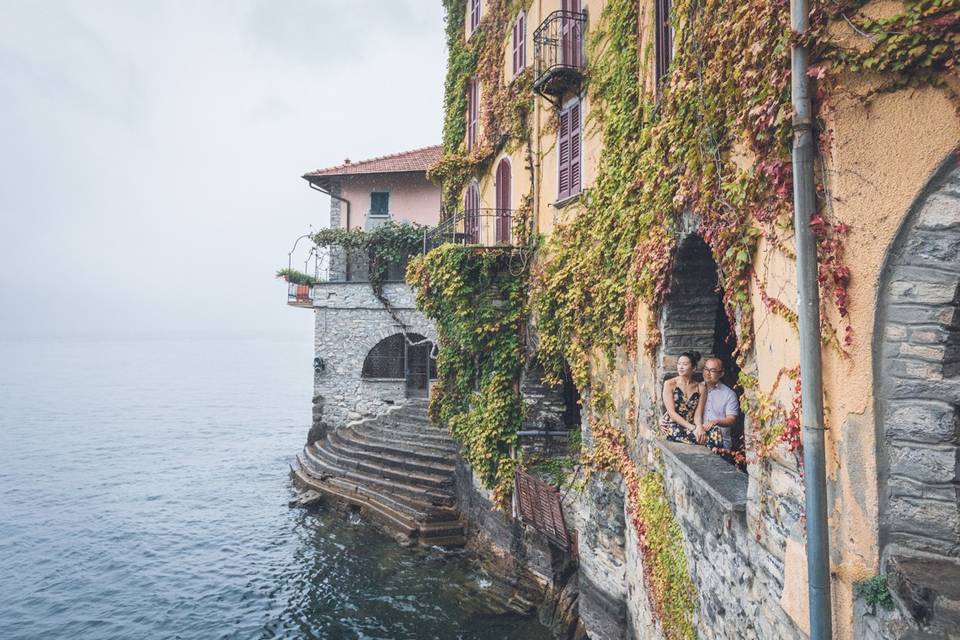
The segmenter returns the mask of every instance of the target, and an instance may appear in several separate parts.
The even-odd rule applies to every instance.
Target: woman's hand
[[[706,429],[702,426],[697,426],[693,431],[697,443],[703,445],[706,441]]]

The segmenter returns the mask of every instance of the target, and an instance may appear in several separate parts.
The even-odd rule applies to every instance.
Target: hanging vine
[[[512,488],[513,474],[520,461],[513,451],[524,411],[519,389],[519,382],[524,360],[523,332],[527,316],[527,271],[525,263],[509,250],[481,249],[447,244],[414,259],[408,267],[407,281],[416,291],[417,305],[423,313],[436,322],[439,345],[437,364],[438,379],[432,390],[429,413],[434,422],[448,426],[452,435],[462,446],[462,454],[484,486],[494,490],[494,503],[499,508],[506,506]]]

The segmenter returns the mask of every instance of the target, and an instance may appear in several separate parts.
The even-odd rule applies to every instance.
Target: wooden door
[[[495,239],[498,244],[510,244],[511,238],[511,169],[509,161],[504,158],[499,163],[496,174],[496,234]]]

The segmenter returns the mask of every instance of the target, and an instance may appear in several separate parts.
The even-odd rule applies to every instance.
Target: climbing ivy
[[[429,177],[442,184],[444,209],[450,213],[460,208],[460,194],[469,179],[482,173],[497,154],[504,148],[510,149],[529,141],[529,116],[533,109],[532,72],[529,67],[507,83],[502,74],[505,47],[512,22],[520,10],[528,8],[532,0],[487,0],[479,28],[465,39],[464,23],[466,3],[461,0],[443,0],[446,16],[446,36],[448,51],[447,73],[445,83],[443,140],[444,154],[441,160],[427,172]],[[468,80],[475,75],[480,83],[479,122],[481,137],[470,151],[465,147]]]
[[[520,460],[513,450],[524,412],[518,385],[524,362],[523,331],[527,315],[527,270],[524,262],[514,252],[504,249],[482,249],[446,244],[410,262],[406,280],[415,289],[418,308],[436,323],[439,346],[437,365],[438,378],[431,392],[430,417],[436,423],[447,425],[453,436],[462,446],[462,454],[484,486],[494,490],[494,504],[504,507],[511,492],[514,472]]]
[[[554,229],[533,280],[533,303],[541,335],[539,357],[555,380],[567,362],[580,388],[591,385],[590,360],[598,350],[612,358],[621,346],[635,352],[637,310],[647,304],[652,319],[666,298],[679,237],[685,220],[694,219],[717,264],[724,305],[736,334],[740,363],[753,344],[751,283],[768,310],[795,325],[796,316],[787,305],[770,295],[754,268],[759,240],[791,259],[792,201],[789,3],[785,0],[677,0],[672,19],[678,42],[670,73],[659,94],[641,80],[651,77],[651,50],[640,51],[639,41],[653,39],[636,30],[649,6],[632,0],[609,0],[589,40],[590,116],[603,141],[595,182],[578,216]],[[947,76],[956,75],[960,24],[957,0],[906,1],[903,13],[876,21],[858,13],[865,0],[834,0],[816,3],[808,39],[815,56],[810,75],[824,87],[837,87],[850,73],[870,72],[879,91],[923,84],[948,87]],[[821,207],[811,221],[818,247],[822,303],[836,307],[843,325],[837,330],[824,319],[824,342],[842,351],[853,340],[846,314],[850,272],[842,258],[846,225],[829,220],[826,185],[820,184]],[[829,32],[841,21],[864,43],[862,47],[839,43]],[[651,325],[646,350],[658,347],[659,333]]]
[[[608,395],[601,393],[594,399],[593,406],[596,420],[592,424],[593,447],[584,455],[584,463],[590,469],[600,471],[615,471],[623,480],[626,488],[627,508],[643,557],[643,572],[647,595],[655,618],[659,621],[668,640],[689,640],[697,637],[694,622],[694,615],[697,605],[697,592],[689,574],[686,556],[683,547],[683,533],[671,510],[666,494],[663,475],[658,471],[641,472],[629,456],[623,432],[612,425],[607,417],[611,403]]]

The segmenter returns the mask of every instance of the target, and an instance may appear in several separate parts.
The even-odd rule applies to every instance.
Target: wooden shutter
[[[656,82],[658,91],[663,79],[667,76],[672,59],[673,51],[673,34],[670,19],[672,9],[670,0],[655,0],[655,64]]]
[[[560,119],[558,131],[558,143],[557,147],[558,167],[558,199],[564,199],[570,195],[570,109],[565,109],[560,112]]]
[[[581,31],[580,22],[571,18],[570,13],[581,13],[580,0],[563,0],[562,5],[563,12],[561,19],[561,64],[565,66],[581,67]]]
[[[465,194],[464,207],[464,235],[466,243],[471,244],[476,244],[479,240],[479,190],[476,182],[471,182],[468,186]]]
[[[477,143],[478,98],[478,81],[475,76],[468,79],[467,94],[468,111],[467,118],[467,150],[471,150]]]
[[[515,76],[526,67],[525,51],[525,14],[522,10],[518,15],[513,28],[513,72]]]
[[[575,195],[581,191],[581,154],[582,150],[581,121],[581,103],[578,101],[569,108],[570,145],[569,160],[568,164],[569,168],[570,184],[569,195]]]
[[[496,243],[509,243],[511,238],[511,170],[510,163],[505,159],[501,159],[496,174]]]

